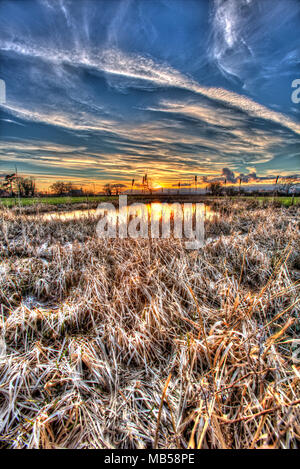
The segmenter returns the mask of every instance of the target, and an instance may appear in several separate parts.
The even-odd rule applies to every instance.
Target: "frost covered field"
[[[205,221],[205,228],[209,242],[199,251],[187,251],[182,240],[103,240],[95,236],[96,218],[92,216],[81,219],[52,220],[18,214],[16,210],[1,209],[0,218],[0,298],[1,302],[0,413],[0,447],[9,448],[296,448],[300,437],[299,392],[299,305],[300,255],[299,206],[289,207],[260,206],[252,201],[242,201],[234,203],[216,202],[213,208],[222,215]]]

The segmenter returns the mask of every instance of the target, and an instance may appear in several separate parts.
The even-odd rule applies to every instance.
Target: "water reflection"
[[[60,221],[77,220],[97,215],[97,209],[85,209],[83,210],[75,210],[60,212],[49,212],[38,215],[43,220],[58,220]],[[160,222],[163,216],[163,210],[166,214],[166,207],[169,207],[171,219],[176,223],[180,215],[180,210],[173,210],[171,204],[156,202],[148,204],[136,204],[141,206],[144,205],[148,214],[150,220],[155,223]],[[218,216],[218,213],[213,210],[208,205],[204,205],[204,218],[207,220],[211,220]],[[184,206],[185,217],[195,216],[196,204],[189,203]],[[135,204],[127,206],[129,219],[134,217],[135,208],[134,208]],[[118,209],[108,215],[117,217]],[[182,204],[174,204],[182,207]]]
[[[44,220],[57,220],[62,221],[85,218],[96,215],[96,210],[94,209],[86,209],[84,210],[76,210],[61,212],[49,212],[41,214],[40,217]]]

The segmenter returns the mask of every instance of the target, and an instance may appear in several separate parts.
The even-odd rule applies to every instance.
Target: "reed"
[[[221,220],[206,220],[206,231],[209,242],[200,251],[187,251],[182,240],[105,240],[95,237],[95,217],[62,221],[28,217],[4,208],[0,215],[0,447],[5,448],[189,448],[297,448],[300,436],[299,391],[299,316],[300,256],[299,208],[247,206],[247,202],[237,201],[220,204]]]

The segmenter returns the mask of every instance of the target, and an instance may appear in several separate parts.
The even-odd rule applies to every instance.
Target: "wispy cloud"
[[[7,103],[1,107],[2,138],[10,145],[0,152],[6,166],[16,161],[28,171],[32,168],[36,173],[42,168],[61,174],[82,172],[82,177],[89,178],[93,169],[99,178],[119,178],[142,173],[146,170],[171,181],[181,175],[186,178],[193,174],[219,174],[222,167],[245,175],[248,167],[255,167],[265,172],[274,166],[283,168],[288,172],[294,171],[299,151],[300,126],[297,112],[279,87],[293,69],[299,60],[293,29],[299,22],[300,7],[295,0],[289,0],[289,11],[282,20],[282,3],[274,0],[269,11],[277,28],[267,27],[269,0],[215,0],[210,11],[205,2],[172,0],[160,2],[104,1],[77,2],[72,0],[31,0],[36,7],[36,17],[31,17],[22,2],[13,0],[0,6],[3,24],[0,34],[0,51],[5,79],[8,84]],[[271,99],[266,80],[276,81],[276,97]],[[280,47],[274,47],[280,35],[289,29],[289,42],[283,39]],[[41,27],[37,27],[37,16],[41,22]]]

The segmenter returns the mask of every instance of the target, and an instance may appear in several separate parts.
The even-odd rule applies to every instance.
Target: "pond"
[[[85,209],[83,210],[75,210],[56,212],[49,212],[40,214],[39,217],[43,220],[55,220],[64,221],[80,219],[91,217],[98,217],[97,209]],[[147,204],[138,204],[146,207],[149,218],[153,220],[161,220],[163,211],[163,207],[167,205],[171,208],[173,204],[165,204],[158,202]],[[209,220],[219,217],[219,213],[211,209],[211,207],[207,205],[201,204],[203,207],[203,211],[204,219]],[[189,203],[187,204],[180,204],[184,209],[185,216],[194,216],[196,209],[196,204]],[[180,215],[180,211],[175,211],[171,213],[175,223]],[[117,216],[118,211],[112,208],[107,210],[110,216]],[[133,205],[127,207],[129,216],[133,216]]]

